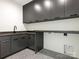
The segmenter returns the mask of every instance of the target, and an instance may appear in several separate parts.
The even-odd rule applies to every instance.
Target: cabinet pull
[[[19,40],[17,38],[13,40]]]
[[[7,41],[2,41],[4,43]]]
[[[60,17],[56,17],[53,19],[60,19]]]
[[[73,14],[69,16],[76,17],[74,16],[79,16],[78,14]]]
[[[42,21],[49,21],[49,19],[45,19]]]
[[[22,37],[22,39],[25,39],[25,37]]]
[[[4,40],[6,41],[1,41],[4,43],[10,40]]]

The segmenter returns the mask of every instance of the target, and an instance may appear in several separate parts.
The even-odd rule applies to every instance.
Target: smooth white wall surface
[[[18,4],[17,4],[11,0],[0,0],[0,32],[7,31],[13,31],[13,28],[15,24],[17,27],[17,31],[22,31],[26,30],[26,29],[23,23],[23,17],[22,6]]]
[[[79,58],[79,34],[68,34],[68,36],[64,36],[64,34],[62,33],[49,33],[45,32],[44,35],[44,48],[54,51],[61,53],[65,54],[64,53],[64,45],[71,46],[72,46],[72,48],[69,52],[68,50],[68,54],[66,55],[68,55]],[[67,49],[69,49],[68,47]],[[72,52],[72,50],[73,50],[73,51]],[[73,55],[70,55],[71,54]]]
[[[49,33],[45,32],[44,35],[44,48],[47,49],[61,53],[65,54],[64,53],[64,45],[71,46],[74,48],[72,49],[70,49],[72,50],[68,52],[70,53],[73,49],[72,56],[77,57],[79,58],[79,34],[68,34],[68,36],[64,36],[63,33]],[[79,31],[79,18],[74,18],[72,19],[67,19],[63,20],[53,21],[46,22],[36,23],[28,24],[27,26],[27,30],[52,30],[65,31]]]
[[[71,19],[67,19],[63,20],[53,21],[45,22],[37,23],[33,24],[35,23],[30,24],[26,27],[28,27],[28,30],[56,30],[60,31],[58,30],[69,31],[79,31],[79,18],[75,18]]]

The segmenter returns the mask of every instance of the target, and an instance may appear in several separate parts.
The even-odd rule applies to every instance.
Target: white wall
[[[11,0],[10,1],[8,0],[0,0],[0,32],[7,31],[13,31],[13,26],[16,25],[17,27],[17,31],[22,31],[27,29],[24,27],[23,20],[22,21],[23,17],[21,16],[23,16],[22,12],[23,14],[22,10],[22,6],[18,4],[17,4]]]
[[[77,34],[68,34],[68,36],[64,36],[63,33],[44,33],[44,48],[54,51],[61,53],[65,54],[64,53],[64,45],[71,46],[72,46],[71,50],[69,51],[67,51],[67,55],[74,56],[74,57],[78,57],[79,59],[79,35]],[[69,49],[68,47],[67,49]]]
[[[64,20],[54,21],[45,22],[37,23],[33,24],[33,23],[28,25],[27,28],[28,26],[28,30],[64,30],[68,31],[66,30],[71,31],[79,31],[79,18],[74,18],[76,19],[68,19]]]
[[[64,36],[63,33],[49,33],[45,32],[44,35],[44,48],[54,51],[61,53],[64,53],[64,45],[71,46],[72,46],[72,49],[68,52],[70,52],[73,50],[72,54],[71,52],[72,55],[72,56],[77,57],[79,58],[79,34],[68,34],[68,36]],[[59,30],[63,31],[61,30],[66,31],[79,31],[79,18],[75,18],[73,19],[69,19],[56,21],[52,21],[46,22],[36,23],[28,24],[27,26],[28,30],[58,30],[59,32]]]

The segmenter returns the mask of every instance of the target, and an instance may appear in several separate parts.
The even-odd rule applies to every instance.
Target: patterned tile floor
[[[27,49],[26,49],[22,51],[10,56],[4,59],[55,59],[55,58],[45,55],[39,52],[40,53],[35,54],[35,52],[31,50]]]

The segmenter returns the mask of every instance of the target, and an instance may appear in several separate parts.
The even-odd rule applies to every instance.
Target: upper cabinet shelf
[[[23,22],[26,23],[30,23],[43,22],[48,21],[59,20],[63,19],[72,18],[79,17],[79,9],[78,4],[79,6],[79,0],[35,0],[23,6]]]

